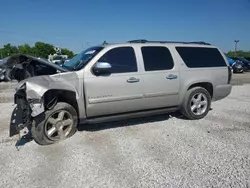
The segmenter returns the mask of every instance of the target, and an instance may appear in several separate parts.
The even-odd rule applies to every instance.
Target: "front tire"
[[[78,119],[76,110],[70,104],[62,102],[58,102],[54,108],[50,110],[45,111],[44,113],[40,115],[35,118],[32,125],[31,130],[32,135],[36,143],[40,145],[48,145],[53,144],[66,139],[72,136],[76,131],[77,126],[78,122]]]
[[[205,88],[201,87],[195,87],[188,90],[184,99],[183,106],[182,104],[181,112],[187,119],[192,120],[196,120],[204,118],[208,113],[210,109],[211,105],[211,96],[210,94]]]

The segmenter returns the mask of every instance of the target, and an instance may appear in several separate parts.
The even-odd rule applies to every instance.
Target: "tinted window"
[[[176,49],[187,66],[187,67],[191,68],[206,67],[219,67],[226,66],[225,60],[224,59],[218,49],[214,48],[194,47],[176,47]]]
[[[137,72],[137,64],[134,49],[131,47],[119,47],[112,49],[102,56],[98,61],[99,62],[107,62],[111,64],[112,68],[111,72],[114,73],[120,73],[133,72]]]
[[[145,47],[141,47],[144,64],[145,70],[148,71],[167,70],[172,69],[174,65],[173,59],[169,50],[165,47],[158,47],[149,46]]]

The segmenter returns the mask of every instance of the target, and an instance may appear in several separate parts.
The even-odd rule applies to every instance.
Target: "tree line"
[[[12,45],[9,43],[4,45],[3,48],[0,48],[0,59],[10,56],[14,54],[21,53],[37,57],[45,58],[47,59],[49,54],[55,54],[56,52],[53,45],[47,43],[41,42],[36,42],[33,47],[28,44],[20,45],[18,46]],[[250,58],[250,51],[244,51],[240,50],[240,51],[230,51],[226,53],[225,54],[229,57],[241,57]],[[68,55],[69,58],[72,58],[75,54],[70,50],[66,48],[61,48],[61,53],[64,55]]]
[[[49,54],[55,54],[56,52],[53,45],[47,43],[41,42],[36,42],[33,47],[28,44],[20,45],[19,46],[11,45],[10,43],[6,44],[1,48],[0,49],[0,59],[2,59],[11,55],[20,53],[37,57],[45,58],[47,59]],[[70,50],[66,48],[61,48],[61,54],[64,55],[68,55],[68,58],[72,58],[75,54]]]

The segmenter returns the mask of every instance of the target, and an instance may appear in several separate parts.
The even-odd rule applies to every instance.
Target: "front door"
[[[85,98],[87,103],[86,108],[87,117],[91,117],[103,115],[116,114],[139,110],[144,108],[142,85],[143,87],[142,79],[139,73],[140,68],[137,63],[134,48],[129,46],[127,47],[116,47],[107,51],[97,62],[105,62],[109,63],[112,67],[109,75],[99,75],[89,74],[86,76],[84,76],[84,82]]]

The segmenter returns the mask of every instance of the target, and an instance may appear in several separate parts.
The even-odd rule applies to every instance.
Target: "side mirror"
[[[94,74],[98,75],[103,74],[109,74],[112,67],[108,62],[98,62],[94,65],[93,70]]]

